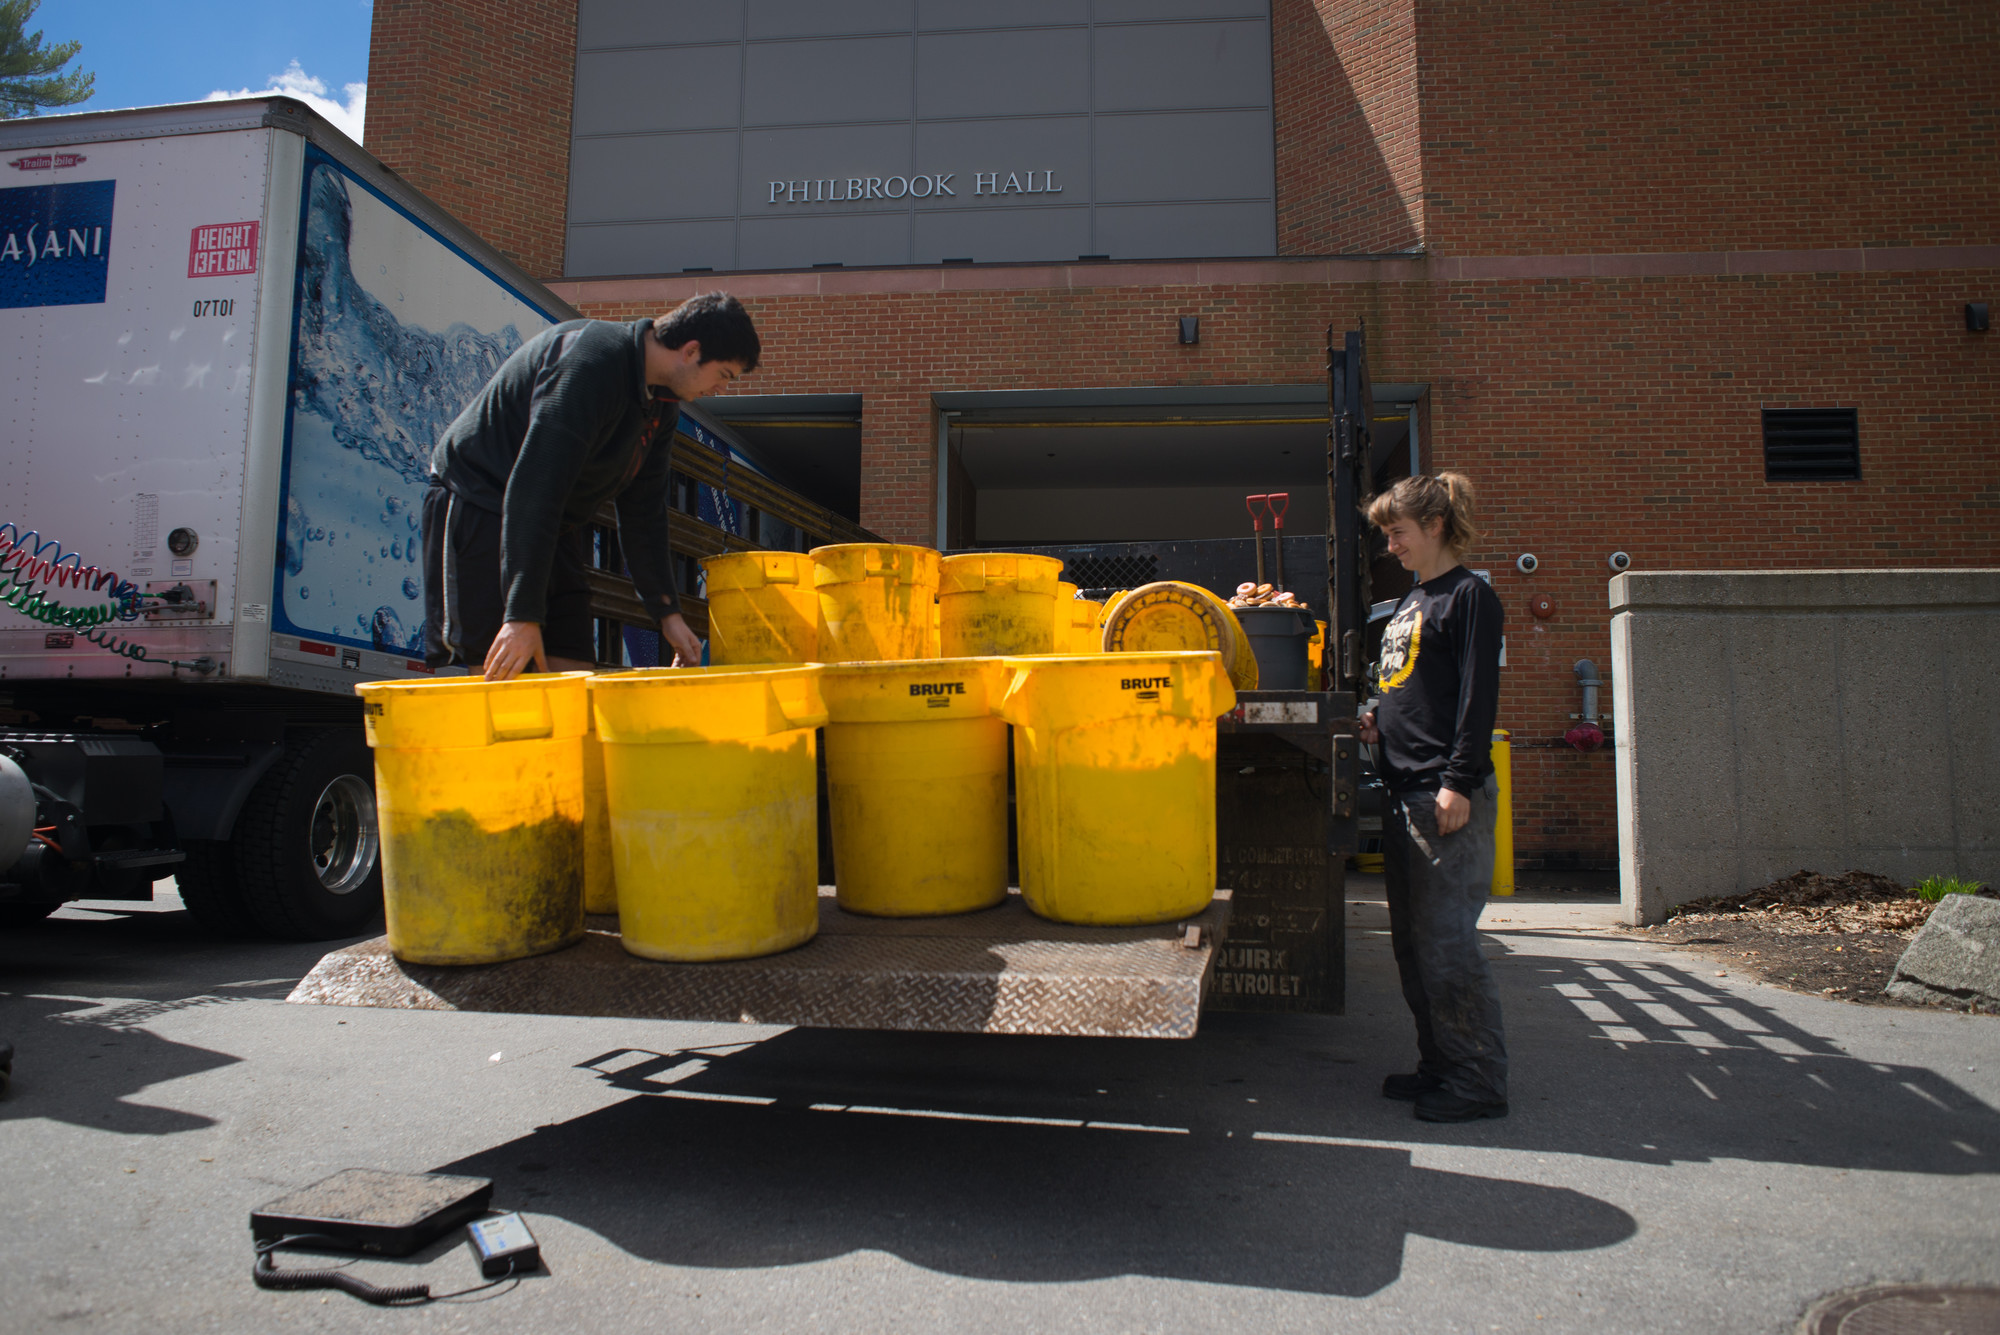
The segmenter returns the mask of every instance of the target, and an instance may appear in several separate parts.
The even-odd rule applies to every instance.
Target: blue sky
[[[371,0],[199,0],[44,0],[29,29],[41,28],[50,44],[75,38],[84,44],[76,67],[96,72],[96,95],[74,110],[93,110],[201,99],[214,91],[266,90],[297,61],[304,80],[318,80],[326,101],[342,109],[355,104],[345,86],[366,83]],[[293,77],[289,90],[311,92],[311,85]]]

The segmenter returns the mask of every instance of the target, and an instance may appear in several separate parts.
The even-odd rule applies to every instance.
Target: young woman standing
[[[1359,720],[1361,740],[1379,745],[1388,802],[1383,817],[1383,850],[1393,949],[1404,995],[1416,1021],[1420,1062],[1414,1074],[1391,1074],[1383,1084],[1384,1097],[1414,1102],[1419,1120],[1457,1122],[1507,1115],[1506,1058],[1498,992],[1478,943],[1477,922],[1492,880],[1496,794],[1489,746],[1497,709],[1503,612],[1496,594],[1460,563],[1475,538],[1473,487],[1461,474],[1405,478],[1370,503],[1366,518],[1383,532],[1389,550],[1416,579],[1387,624],[1379,661],[1376,706]]]

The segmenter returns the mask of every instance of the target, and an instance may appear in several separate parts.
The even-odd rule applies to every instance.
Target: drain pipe
[[[1602,682],[1595,664],[1591,659],[1581,659],[1574,664],[1573,671],[1582,694],[1581,714],[1571,716],[1579,722],[1564,734],[1564,741],[1579,751],[1587,753],[1594,751],[1603,745],[1605,738],[1599,723],[1598,696]]]

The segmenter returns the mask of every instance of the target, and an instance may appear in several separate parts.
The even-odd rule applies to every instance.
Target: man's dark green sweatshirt
[[[514,352],[440,437],[432,455],[431,472],[461,501],[502,516],[501,573],[505,620],[544,623],[547,582],[555,556],[558,533],[586,524],[603,502],[615,499],[621,548],[638,593],[656,620],[678,610],[669,546],[669,443],[680,412],[677,399],[646,384],[644,350],[654,322],[646,318],[626,324],[583,319],[559,324],[535,336]]]

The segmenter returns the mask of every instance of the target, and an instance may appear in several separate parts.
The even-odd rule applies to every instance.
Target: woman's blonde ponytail
[[[1455,472],[1441,472],[1436,475],[1436,480],[1445,489],[1449,522],[1446,527],[1446,542],[1461,559],[1469,552],[1480,536],[1476,521],[1476,498],[1473,484],[1467,475]]]

